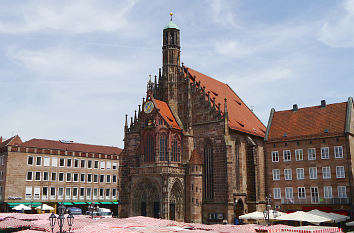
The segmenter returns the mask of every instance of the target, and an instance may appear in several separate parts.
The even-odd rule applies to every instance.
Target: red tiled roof
[[[22,142],[21,138],[17,135],[15,136],[14,136],[6,140],[1,143],[0,144],[0,148],[3,147],[11,145],[17,145],[22,144]]]
[[[154,102],[156,106],[159,110],[160,115],[164,118],[166,122],[174,128],[180,130],[182,130],[181,129],[178,124],[169,107],[167,103],[166,102],[155,99],[153,99],[153,103]]]
[[[189,163],[192,165],[202,165],[203,163],[203,159],[201,155],[200,154],[197,149],[194,149],[191,156]]]
[[[271,123],[268,140],[287,140],[291,138],[307,137],[325,135],[336,135],[345,133],[346,112],[347,102],[342,103],[330,104],[323,107],[317,106],[301,108],[296,111],[290,110],[275,112]],[[324,132],[328,129],[328,133]]]
[[[228,122],[230,128],[235,130],[254,135],[263,137],[265,136],[266,128],[263,124],[257,117],[245,104],[237,95],[228,85],[196,71],[187,67],[191,82],[195,79],[195,81],[201,83],[201,87],[205,87],[205,92],[210,91],[210,98],[215,97],[216,104],[221,103],[221,111],[224,112],[224,99],[227,98],[227,107],[229,119]]]
[[[112,155],[113,154],[117,154],[117,155],[121,153],[122,149],[121,149],[117,147],[105,146],[95,145],[76,143],[65,143],[60,141],[41,139],[32,139],[28,141],[27,141],[20,145],[21,146],[27,147],[31,147],[47,149],[56,149],[60,150],[77,151],[91,153],[97,153],[108,154]]]

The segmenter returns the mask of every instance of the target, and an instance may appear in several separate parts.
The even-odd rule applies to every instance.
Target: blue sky
[[[106,145],[123,146],[124,116],[127,112],[131,116],[144,97],[149,74],[157,74],[162,61],[161,52],[162,30],[169,20],[169,11],[175,12],[174,21],[181,29],[181,60],[188,66],[228,84],[253,110],[266,125],[272,106],[277,110],[290,109],[295,102],[301,107],[318,105],[323,98],[329,103],[343,102],[354,93],[354,0],[296,0],[243,0],[150,1],[126,0],[66,0],[60,1],[16,0],[11,1],[0,1],[0,96],[1,100],[0,135],[8,138],[17,133],[25,140],[36,138],[73,140],[77,142]]]

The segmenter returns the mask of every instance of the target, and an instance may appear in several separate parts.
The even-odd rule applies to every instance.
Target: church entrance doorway
[[[160,202],[154,202],[154,211],[153,209],[154,213],[154,218],[160,218],[161,217],[160,214]]]
[[[169,196],[169,219],[179,221],[183,221],[184,219],[184,200],[183,187],[180,181],[178,180],[176,181],[175,181],[171,189]]]
[[[240,215],[243,215],[244,213],[244,205],[242,199],[239,199],[236,203],[234,209],[235,218],[237,218],[238,219]]]
[[[146,216],[146,202],[141,202],[141,216]]]
[[[169,217],[170,215],[170,220],[175,220],[175,203],[170,203],[170,212]]]

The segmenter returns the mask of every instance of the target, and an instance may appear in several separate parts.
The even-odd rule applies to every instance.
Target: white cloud
[[[328,19],[326,23],[323,24],[318,34],[318,39],[323,43],[332,47],[340,47],[344,48],[349,47],[354,47],[354,0],[346,0],[341,3],[339,10],[338,8],[332,17]]]
[[[239,26],[236,22],[232,7],[230,4],[223,0],[209,0],[213,20],[217,23],[221,25],[226,26],[239,27]],[[237,2],[233,1],[234,5]]]
[[[104,32],[110,32],[119,30],[127,24],[127,15],[135,4],[135,0],[129,0],[121,1],[118,3],[114,2],[115,7],[110,8],[108,2],[104,2],[96,0],[83,0],[67,1],[47,2],[42,2],[39,5],[37,1],[31,1],[21,6],[9,7],[6,12],[2,10],[3,17],[0,17],[0,33],[27,33],[45,30],[57,30],[72,33],[83,33],[99,31]]]

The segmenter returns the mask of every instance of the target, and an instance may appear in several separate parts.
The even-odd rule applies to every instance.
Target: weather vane
[[[172,21],[173,12],[171,10],[170,15],[171,18],[170,21]]]

